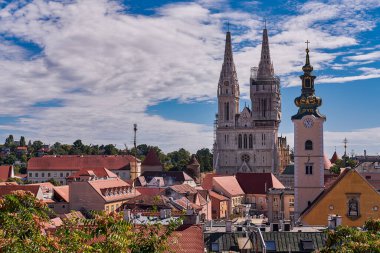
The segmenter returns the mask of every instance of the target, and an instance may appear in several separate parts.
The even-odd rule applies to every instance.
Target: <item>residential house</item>
[[[187,184],[193,187],[197,186],[194,180],[194,179],[184,172],[180,171],[145,171],[145,172],[135,180],[135,186],[144,187],[167,187],[175,185]]]
[[[237,214],[241,212],[242,206],[244,202],[245,193],[244,192],[240,186],[235,176],[224,176],[220,177],[213,177],[213,191],[214,191],[229,198],[228,209],[228,215],[233,214]]]
[[[250,212],[256,214],[263,214],[268,217],[267,193],[270,188],[279,189],[285,189],[284,185],[271,173],[236,173],[236,179],[245,194],[245,199],[244,203],[250,205]],[[276,200],[277,196],[273,199]]]
[[[330,187],[321,192],[321,194],[301,213],[300,220],[304,225],[328,225],[328,219],[332,214],[340,216],[342,220],[341,225],[360,227],[364,225],[365,221],[371,218],[378,219],[380,218],[380,193],[354,169],[345,169]]]
[[[318,252],[325,246],[326,239],[327,236],[325,232],[262,232],[262,236],[265,244],[266,244],[266,252],[279,252],[284,253],[291,252],[293,253]],[[206,249],[206,252],[220,253],[225,252],[233,253],[237,252],[242,253],[259,252],[263,252],[263,244],[258,235],[254,233],[250,232],[204,232],[204,241]]]
[[[119,208],[123,203],[139,194],[134,188],[124,181],[117,177],[117,175],[104,168],[106,176],[107,177],[99,179],[93,171],[91,171],[80,175],[74,180],[70,181],[69,186],[69,200],[70,210],[104,210],[107,212],[112,212]]]
[[[191,186],[186,184],[176,185],[166,188],[165,192],[165,196],[172,198],[174,202],[183,207],[184,210],[192,209],[199,215],[201,220],[210,220],[212,211],[210,197],[209,199],[208,193],[206,193],[202,190],[198,190]]]
[[[99,168],[100,167],[106,168],[118,175],[122,180],[134,179],[133,177],[140,174],[140,161],[129,155],[124,156],[114,155],[110,156],[102,155],[87,155],[83,156],[71,155],[66,155],[62,156],[52,156],[34,157],[29,160],[27,169],[28,179],[33,182],[43,182],[52,178],[64,185],[67,183],[66,178],[83,169]],[[137,166],[135,165],[137,160]]]
[[[0,185],[0,198],[4,196],[5,195],[10,194],[14,191],[28,191],[32,193],[37,199],[42,200],[43,200],[43,193],[42,188],[38,185],[19,185],[11,184],[13,185],[7,184],[5,185]]]
[[[267,215],[269,223],[275,222],[288,221],[294,221],[294,189],[288,188],[270,188],[267,192],[267,209],[268,207]]]
[[[226,197],[215,192],[211,190],[210,189],[209,194],[211,200],[212,218],[213,219],[220,219],[227,218],[228,216],[228,207],[229,199]]]

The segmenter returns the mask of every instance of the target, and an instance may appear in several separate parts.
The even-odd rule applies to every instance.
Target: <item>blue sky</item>
[[[379,0],[281,1],[232,1],[222,0],[168,1],[126,0],[122,1],[90,0],[66,1],[20,0],[16,1],[0,1],[0,85],[2,93],[0,120],[0,138],[12,134],[52,144],[56,141],[71,143],[80,137],[84,142],[94,144],[109,143],[131,146],[133,137],[132,125],[136,122],[139,127],[138,142],[159,146],[167,152],[183,147],[193,152],[199,148],[212,146],[214,116],[216,112],[216,89],[223,56],[226,25],[229,21],[233,38],[234,58],[237,69],[241,92],[241,105],[250,104],[247,96],[250,67],[258,66],[263,22],[267,20],[271,52],[276,74],[281,77],[283,114],[280,131],[292,146],[293,128],[290,118],[297,110],[292,101],[300,93],[299,78],[304,60],[305,41],[310,40],[311,59],[316,77],[316,93],[324,100],[320,111],[328,117],[325,126],[325,150],[330,156],[336,146],[339,153],[343,153],[342,140],[346,137],[349,141],[349,150],[359,154],[365,149],[371,154],[380,153],[380,116],[378,102],[380,71],[380,31],[379,22],[380,4]]]

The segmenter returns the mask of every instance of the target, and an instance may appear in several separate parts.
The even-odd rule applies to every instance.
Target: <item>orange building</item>
[[[360,226],[364,225],[365,221],[371,218],[380,218],[380,193],[375,190],[373,186],[368,183],[355,169],[345,169],[336,181],[327,189],[325,189],[301,215],[300,219],[304,225],[328,225],[328,216],[334,214],[342,217],[342,225],[353,226]]]

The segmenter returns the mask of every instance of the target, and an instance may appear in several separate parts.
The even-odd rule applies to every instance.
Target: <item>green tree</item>
[[[35,141],[32,143],[32,148],[34,153],[35,153],[42,148],[43,144],[43,142],[39,140]]]
[[[24,147],[22,146],[26,146],[26,141],[24,136],[21,136],[20,139],[19,143],[20,142],[19,146]]]
[[[186,167],[190,160],[190,152],[182,148],[181,147],[178,151],[174,151],[170,153],[167,154],[167,155],[170,160],[170,164],[171,162],[172,166],[171,170],[176,170],[183,171]]]
[[[107,155],[117,155],[118,153],[118,149],[112,144],[107,144],[109,145],[105,145],[104,148],[104,154]]]
[[[50,248],[51,242],[49,236],[45,236],[42,231],[43,224],[49,220],[50,210],[43,202],[38,200],[30,192],[16,191],[12,194],[6,195],[0,200],[0,252],[21,252],[50,252],[46,250]]]
[[[199,150],[196,152],[196,157],[198,161],[200,164],[200,168],[201,172],[210,171],[214,170],[213,169],[213,156],[209,149],[208,148],[204,148]]]
[[[4,160],[4,164],[6,164],[13,165],[17,159],[15,155],[12,153],[11,154],[7,156]]]
[[[12,147],[10,146],[14,145],[14,139],[13,135],[9,135],[6,139],[5,142],[5,146],[8,147]]]
[[[332,165],[334,166],[331,166],[329,170],[330,170],[331,173],[339,175],[341,170],[340,171],[340,167],[336,165]]]
[[[380,219],[374,220],[371,219],[365,222],[364,231],[354,227],[339,226],[336,230],[328,231],[327,234],[327,239],[325,247],[321,251],[322,253],[345,252],[360,253],[364,252],[373,253],[380,253]]]

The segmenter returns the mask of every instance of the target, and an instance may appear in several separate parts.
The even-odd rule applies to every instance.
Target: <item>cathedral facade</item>
[[[241,112],[239,103],[240,97],[239,85],[233,57],[230,32],[227,32],[226,37],[224,60],[218,84],[217,94],[218,102],[218,112],[216,122],[214,150],[214,166],[218,174],[234,174],[237,172],[271,172],[277,175],[281,169],[281,162],[279,149],[281,148],[278,132],[281,116],[281,107],[280,80],[275,75],[270,53],[267,29],[265,28],[263,32],[261,55],[259,66],[251,69],[250,86],[250,94],[251,104],[250,108],[245,106]]]

